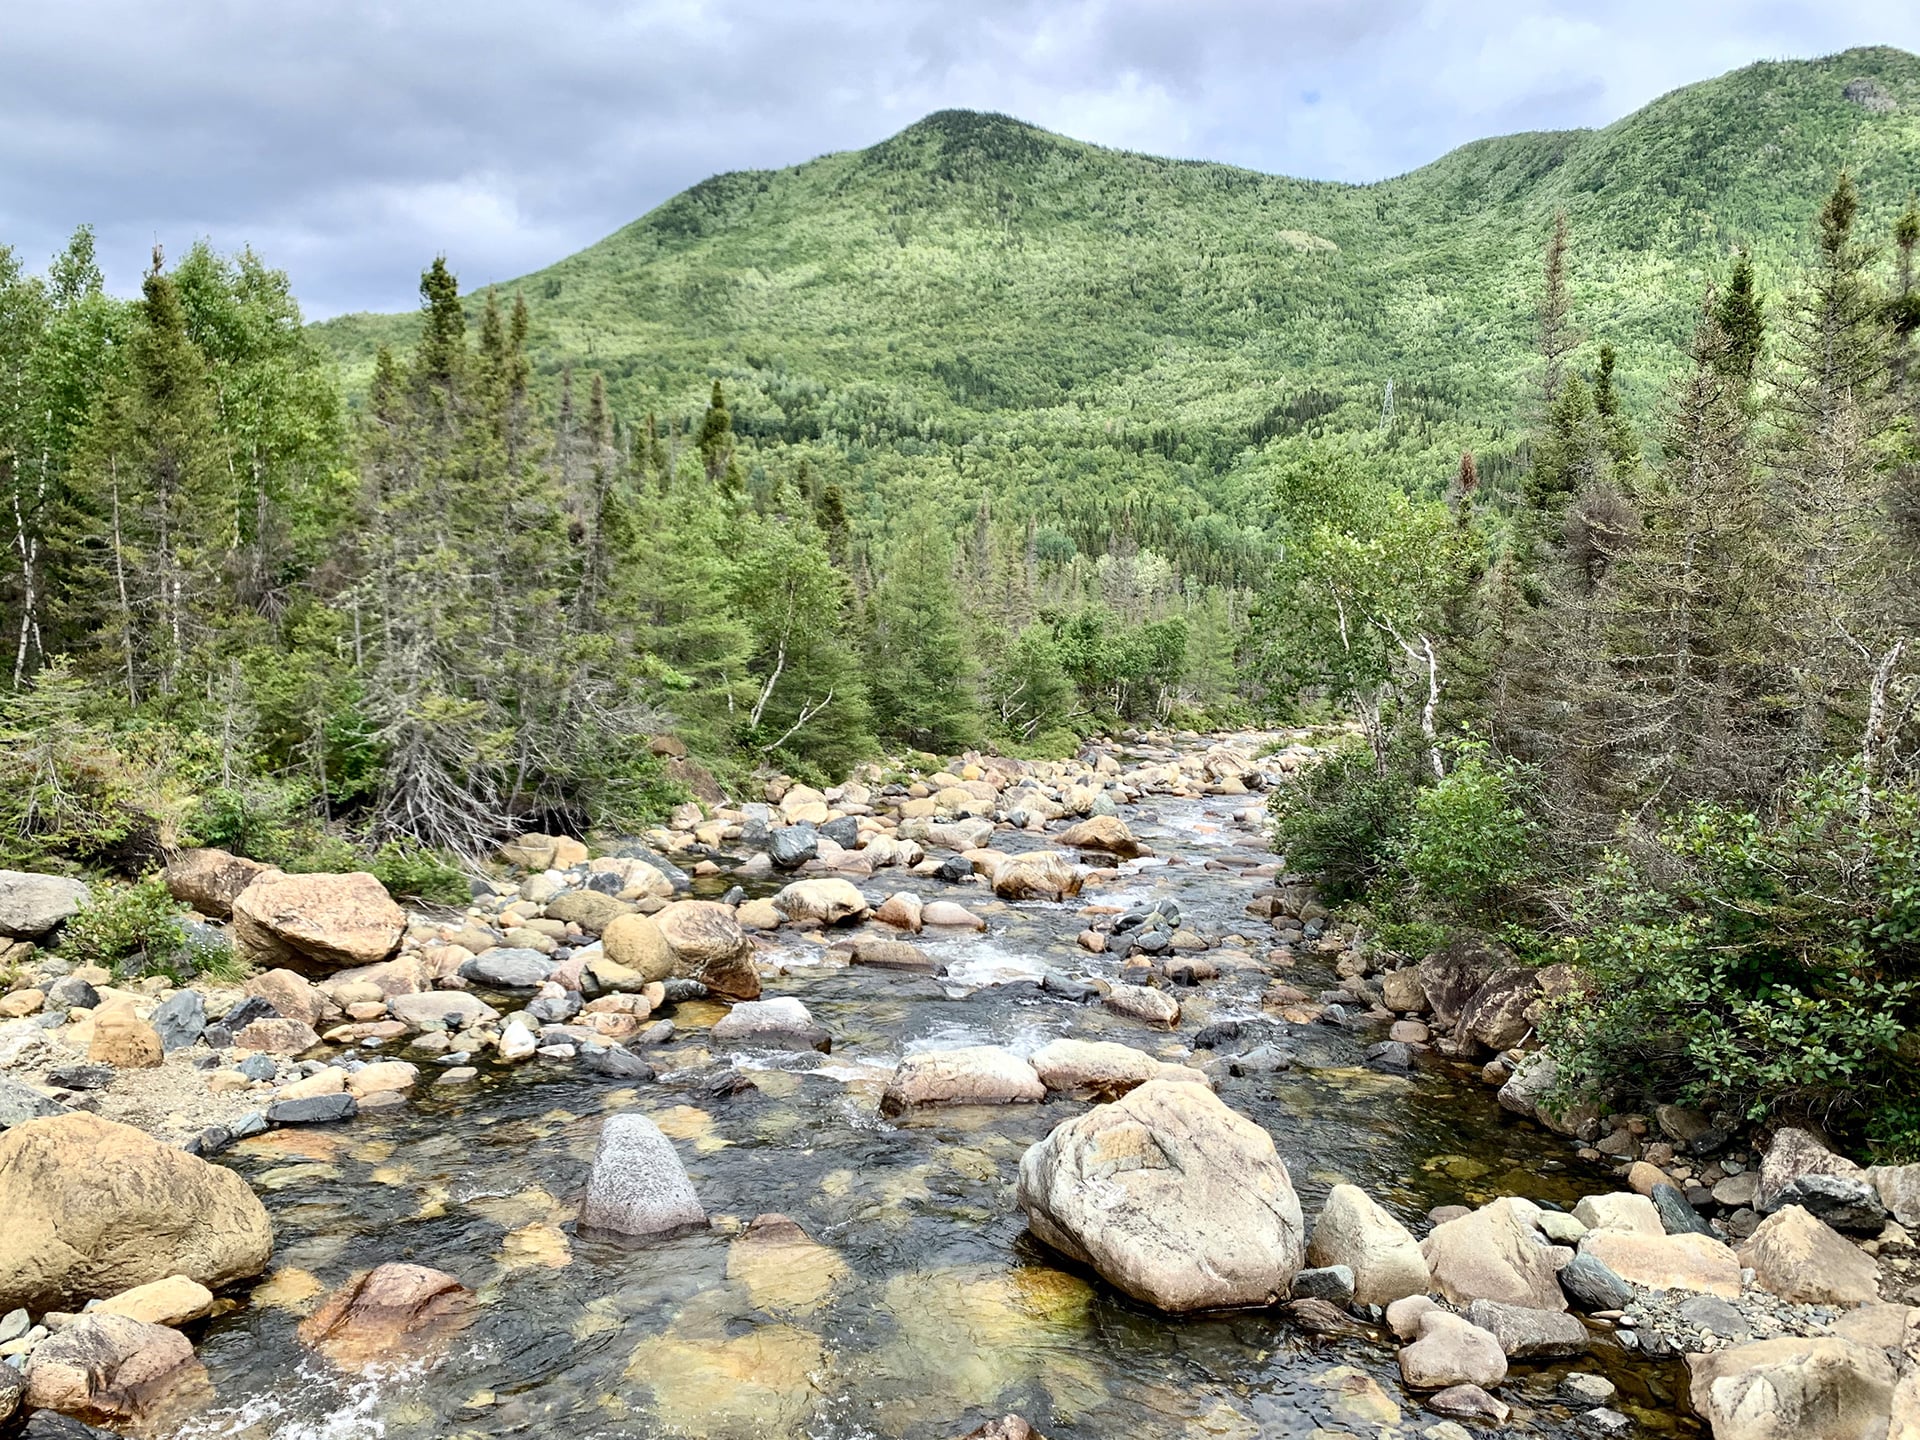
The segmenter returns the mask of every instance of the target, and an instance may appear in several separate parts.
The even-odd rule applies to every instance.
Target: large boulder
[[[393,1017],[415,1029],[447,1029],[456,1031],[499,1018],[500,1012],[471,993],[460,991],[435,991],[395,996],[387,1003]]]
[[[49,933],[84,907],[90,899],[89,888],[80,881],[64,877],[0,870],[0,936],[18,939],[37,939]]]
[[[1695,1233],[1655,1236],[1612,1230],[1595,1230],[1580,1239],[1579,1252],[1600,1262],[1625,1281],[1649,1290],[1683,1290],[1732,1298],[1740,1295],[1740,1260],[1729,1247],[1710,1237]]]
[[[436,1355],[447,1339],[472,1320],[475,1295],[450,1274],[419,1265],[388,1262],[361,1273],[332,1293],[298,1328],[299,1339],[343,1369],[357,1371],[399,1360],[418,1362]]]
[[[1416,1239],[1393,1217],[1355,1185],[1339,1184],[1332,1189],[1316,1222],[1306,1254],[1307,1262],[1314,1267],[1345,1266],[1354,1274],[1354,1298],[1358,1303],[1384,1306],[1407,1295],[1426,1294],[1432,1282],[1427,1265]]]
[[[264,1270],[273,1241],[266,1211],[245,1180],[231,1171],[154,1140],[138,1130],[81,1111],[15,1125],[0,1140],[0,1305],[0,1314],[13,1308],[78,1310],[88,1299],[103,1298],[151,1281],[181,1274],[215,1290]]]
[[[52,1117],[67,1113],[67,1106],[35,1089],[10,1079],[0,1078],[0,1132],[32,1119]]]
[[[1491,1389],[1507,1377],[1507,1358],[1497,1337],[1456,1314],[1437,1308],[1419,1315],[1415,1340],[1400,1351],[1398,1358],[1403,1380],[1412,1389],[1436,1390],[1467,1384]]]
[[[1496,1051],[1508,1049],[1520,1044],[1533,1028],[1527,1012],[1539,998],[1540,990],[1536,972],[1526,967],[1514,967],[1499,971],[1475,991],[1462,1008],[1457,1027],[1458,1034]]]
[[[1009,857],[996,865],[990,877],[994,893],[1002,898],[1013,900],[1057,900],[1079,893],[1083,877],[1079,867],[1072,857],[1053,851],[1035,851]]]
[[[1469,935],[1456,937],[1441,949],[1423,958],[1417,969],[1418,978],[1437,1027],[1443,1030],[1455,1027],[1471,998],[1498,972],[1514,968],[1514,958],[1509,951]]]
[[[589,889],[564,893],[545,904],[546,918],[579,925],[587,934],[598,936],[618,917],[632,912],[632,905],[613,896]]]
[[[1690,1397],[1694,1410],[1709,1423],[1714,1440],[1887,1440],[1895,1381],[1894,1369],[1884,1352],[1836,1337],[1788,1337],[1760,1341],[1690,1357]]]
[[[831,1051],[831,1039],[827,1030],[814,1020],[804,1004],[796,997],[784,996],[766,1000],[739,1002],[711,1027],[710,1036],[715,1046],[802,1051]]]
[[[91,1419],[138,1420],[163,1407],[168,1395],[192,1383],[204,1384],[204,1373],[196,1361],[191,1342],[177,1330],[123,1315],[95,1313],[78,1317],[37,1346],[26,1365],[27,1406]]]
[[[245,984],[245,994],[266,1000],[278,1016],[299,1021],[310,1027],[316,1026],[329,1010],[328,997],[306,978],[288,969],[276,968],[251,976]]]
[[[602,933],[601,942],[606,957],[624,969],[639,976],[641,984],[662,981],[674,975],[675,957],[652,914],[625,914],[611,921]]]
[[[1752,1269],[1756,1285],[1791,1303],[1861,1306],[1880,1300],[1877,1262],[1803,1207],[1794,1205],[1776,1211],[1761,1222],[1738,1253],[1739,1264]]]
[[[1050,1091],[1092,1093],[1111,1099],[1155,1077],[1206,1083],[1203,1072],[1164,1062],[1136,1048],[1119,1043],[1058,1038],[1028,1057],[1044,1086]]]
[[[1785,1127],[1775,1133],[1761,1162],[1754,1207],[1765,1214],[1787,1203],[1781,1196],[1794,1182],[1806,1176],[1825,1175],[1865,1179],[1866,1175],[1856,1163],[1832,1151],[1810,1132],[1794,1127]]]
[[[1033,1232],[1044,1243],[1092,1269],[1125,1293],[1166,1312],[1275,1304],[1287,1296],[1304,1257],[1305,1227],[1288,1172],[1265,1129],[1230,1109],[1203,1085],[1153,1079],[1118,1101],[1064,1122],[1026,1152],[1019,1167],[1018,1202]]]
[[[900,1063],[881,1100],[882,1113],[896,1116],[914,1108],[930,1106],[1036,1103],[1045,1099],[1046,1090],[1032,1064],[1009,1051],[995,1046],[974,1046],[926,1052],[906,1056]]]
[[[773,903],[790,922],[830,925],[863,918],[868,912],[868,903],[856,886],[843,878],[797,880],[786,886],[773,897]]]
[[[1589,1336],[1584,1324],[1574,1315],[1506,1304],[1487,1300],[1476,1300],[1469,1305],[1466,1316],[1471,1323],[1494,1336],[1509,1359],[1540,1360],[1571,1358],[1585,1352],[1589,1346]]]
[[[603,1124],[579,1219],[582,1227],[639,1236],[669,1234],[705,1226],[707,1217],[672,1143],[647,1116],[632,1112],[610,1116]]]
[[[664,907],[653,918],[674,959],[674,976],[696,980],[717,996],[734,1001],[757,999],[761,988],[759,974],[753,963],[753,944],[738,922],[732,907],[710,901],[684,901]]]
[[[225,919],[231,916],[234,899],[253,883],[269,873],[279,874],[271,867],[217,848],[184,849],[173,856],[164,869],[164,882],[171,896],[205,915]]]
[[[1420,1247],[1439,1293],[1458,1306],[1480,1299],[1552,1311],[1563,1311],[1567,1304],[1558,1282],[1555,1257],[1535,1226],[1536,1208],[1524,1200],[1502,1198],[1435,1227]]]
[[[239,894],[233,902],[233,932],[237,948],[258,966],[284,966],[295,971],[322,974],[383,961],[397,949],[405,932],[406,916],[374,875],[358,872],[346,874],[322,874],[262,877]]]
[[[1058,840],[1061,845],[1074,849],[1102,851],[1120,858],[1132,858],[1151,853],[1150,848],[1138,840],[1127,825],[1116,817],[1096,815],[1071,827],[1059,835]]]
[[[127,1069],[160,1067],[164,1060],[164,1048],[161,1036],[153,1026],[140,1019],[130,1004],[118,1003],[99,1008],[94,1019],[87,1052],[89,1060]]]

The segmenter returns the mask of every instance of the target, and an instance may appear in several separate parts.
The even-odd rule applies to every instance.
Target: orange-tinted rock
[[[372,1364],[395,1359],[432,1358],[448,1339],[472,1321],[474,1294],[451,1275],[423,1266],[389,1261],[359,1275],[331,1294],[318,1310],[298,1327],[299,1339],[345,1370],[361,1370]]]

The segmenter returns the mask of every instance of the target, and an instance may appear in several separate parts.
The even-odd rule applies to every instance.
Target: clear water
[[[1312,1338],[1265,1312],[1169,1321],[1064,1265],[1025,1235],[1013,1198],[1019,1155],[1080,1103],[939,1111],[885,1123],[876,1102],[898,1056],[919,1049],[989,1041],[1028,1050],[1057,1035],[1120,1039],[1174,1059],[1207,1019],[1258,1013],[1259,974],[1233,974],[1182,995],[1187,1017],[1174,1036],[1005,982],[1045,967],[1095,974],[1105,962],[1075,947],[1076,905],[983,903],[983,891],[883,873],[862,886],[874,900],[897,886],[966,901],[990,915],[990,934],[926,940],[952,967],[946,979],[838,967],[813,947],[788,942],[766,993],[798,995],[835,1036],[833,1055],[712,1055],[701,1042],[719,1006],[680,1006],[681,1041],[660,1054],[661,1082],[628,1087],[579,1076],[564,1062],[488,1072],[472,1087],[422,1092],[414,1106],[329,1129],[279,1132],[238,1146],[227,1159],[261,1192],[277,1227],[275,1266],[246,1306],[207,1325],[199,1347],[218,1398],[174,1435],[312,1440],[494,1436],[713,1437],[717,1440],[950,1440],[992,1416],[1018,1410],[1052,1437],[1411,1437],[1436,1421],[1400,1385],[1388,1345]],[[1472,1075],[1431,1068],[1408,1080],[1363,1069],[1360,1055],[1378,1033],[1293,1026],[1300,1067],[1273,1077],[1221,1080],[1221,1097],[1271,1130],[1311,1217],[1331,1184],[1352,1180],[1411,1223],[1432,1206],[1516,1193],[1565,1203],[1611,1182],[1577,1168],[1564,1142],[1504,1115]],[[388,1259],[428,1264],[458,1275],[486,1303],[440,1364],[368,1378],[339,1376],[299,1347],[293,1329],[317,1293]],[[630,1108],[648,1113],[673,1137],[717,1228],[691,1238],[637,1243],[578,1234],[572,1221],[603,1117]],[[1261,932],[1242,910],[1260,882],[1200,866],[1209,856],[1261,860],[1259,832],[1232,819],[1251,800],[1154,800],[1129,817],[1141,835],[1189,863],[1143,869],[1079,903],[1177,898],[1188,921],[1212,935]],[[1650,1432],[1692,1432],[1675,1407],[1681,1374],[1615,1352],[1509,1379],[1510,1433],[1578,1434],[1553,1384],[1568,1368],[1601,1369],[1622,1386],[1622,1405]],[[757,1260],[728,1233],[765,1211],[792,1216],[817,1243]],[[729,1065],[748,1071],[758,1088],[723,1100],[700,1088]],[[1306,959],[1292,978],[1311,990],[1332,984],[1326,968]]]

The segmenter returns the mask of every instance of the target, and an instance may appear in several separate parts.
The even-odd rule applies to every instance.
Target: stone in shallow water
[[[1291,1294],[1296,1298],[1308,1298],[1321,1300],[1338,1305],[1350,1303],[1354,1297],[1354,1272],[1348,1266],[1338,1264],[1316,1268],[1304,1269],[1295,1274]]]
[[[728,1248],[727,1279],[745,1285],[754,1307],[785,1319],[805,1318],[825,1306],[852,1272],[837,1251],[813,1241],[799,1225],[783,1215],[768,1214],[757,1217]]]
[[[766,1000],[741,1002],[711,1028],[711,1037],[716,1045],[768,1049],[831,1052],[831,1039],[826,1029],[815,1021],[803,1003],[795,997],[784,996]]]
[[[363,1273],[336,1290],[298,1329],[299,1339],[345,1370],[360,1370],[392,1360],[438,1357],[448,1340],[472,1321],[474,1296],[450,1274],[419,1265],[388,1262]]]
[[[826,1352],[820,1336],[787,1324],[763,1324],[739,1334],[728,1334],[725,1318],[709,1314],[698,1302],[689,1305],[663,1334],[642,1340],[632,1351],[625,1379],[647,1390],[653,1420],[666,1434],[726,1440],[747,1436],[801,1437],[820,1400],[815,1378],[826,1364]]]
[[[882,1113],[895,1116],[917,1107],[955,1105],[995,1105],[1011,1103],[1036,1103],[1045,1099],[1046,1091],[1032,1065],[1010,1051],[995,1046],[970,1046],[950,1050],[922,1052],[903,1059],[882,1099]]]
[[[635,1113],[615,1115],[604,1122],[580,1217],[581,1226],[640,1236],[670,1233],[706,1225],[706,1215],[673,1145],[649,1117]]]

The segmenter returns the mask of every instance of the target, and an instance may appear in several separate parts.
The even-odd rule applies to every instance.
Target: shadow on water
[[[863,886],[871,897],[898,887],[963,898],[990,917],[988,935],[922,939],[953,968],[946,979],[844,968],[815,945],[782,938],[766,993],[798,995],[836,1038],[832,1055],[710,1055],[701,1042],[717,1007],[681,1007],[682,1041],[657,1056],[662,1083],[627,1087],[586,1079],[564,1063],[488,1072],[465,1089],[424,1089],[413,1106],[332,1130],[280,1131],[237,1146],[228,1159],[261,1192],[277,1226],[274,1268],[243,1308],[206,1326],[200,1349],[220,1400],[177,1435],[327,1440],[467,1436],[714,1437],[718,1440],[946,1440],[1011,1409],[1059,1437],[1412,1437],[1437,1420],[1400,1387],[1389,1346],[1312,1338],[1265,1312],[1166,1320],[1063,1264],[1026,1236],[1013,1199],[1019,1157],[1082,1104],[934,1111],[894,1125],[877,1117],[878,1094],[902,1052],[989,1041],[1028,1051],[1057,1035],[1120,1039],[1175,1059],[1207,1019],[1258,1014],[1263,975],[1239,971],[1181,995],[1188,1015],[1175,1035],[1011,983],[1045,968],[1112,973],[1074,945],[1075,905],[1004,905],[921,878],[880,876]],[[1369,1031],[1283,1026],[1302,1063],[1276,1076],[1221,1079],[1221,1097],[1271,1131],[1311,1217],[1332,1183],[1352,1180],[1410,1223],[1432,1206],[1515,1193],[1564,1204],[1612,1182],[1575,1166],[1563,1142],[1504,1115],[1472,1076],[1434,1068],[1407,1079],[1362,1067]],[[361,1379],[338,1378],[298,1347],[293,1328],[318,1295],[357,1269],[392,1259],[442,1267],[480,1292],[482,1315],[438,1368]],[[577,1232],[573,1219],[603,1117],[630,1108],[650,1114],[674,1140],[716,1225],[709,1234],[634,1244]],[[1177,898],[1190,924],[1213,936],[1258,932],[1242,909],[1258,882],[1200,865],[1211,856],[1257,862],[1259,839],[1224,800],[1158,800],[1130,818],[1144,838],[1189,862],[1131,872],[1083,902]],[[1678,1370],[1629,1366],[1619,1352],[1509,1379],[1510,1433],[1579,1434],[1554,1381],[1571,1367],[1608,1372],[1645,1432],[1694,1432],[1674,1415]],[[796,1219],[812,1241],[758,1248],[735,1239],[747,1220],[769,1211]],[[715,1100],[694,1082],[729,1064],[747,1071],[757,1088]],[[1332,976],[1308,960],[1292,978],[1314,989]]]

